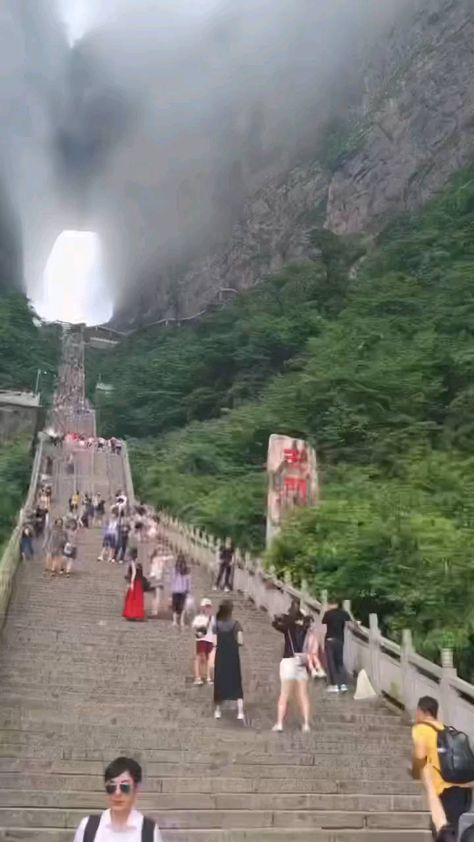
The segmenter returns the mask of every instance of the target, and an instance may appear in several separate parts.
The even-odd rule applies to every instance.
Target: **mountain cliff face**
[[[396,32],[387,45],[387,50],[376,57],[366,76],[365,114],[361,115],[359,129],[360,148],[341,163],[329,185],[326,225],[335,232],[342,234],[379,230],[392,214],[420,207],[445,185],[451,175],[471,160],[474,154],[474,12],[471,0],[449,0],[439,4],[428,14],[421,12],[408,31]]]
[[[380,230],[391,216],[404,210],[419,208],[444,186],[451,175],[474,157],[474,92],[471,81],[474,76],[474,8],[471,0],[433,0],[417,4],[418,12],[408,18],[374,49],[364,75],[363,90],[348,114],[333,122],[321,136],[312,160],[291,170],[286,177],[271,178],[248,198],[226,244],[180,271],[153,274],[140,295],[117,312],[117,322],[123,325],[137,324],[146,312],[146,320],[163,317],[186,318],[200,312],[226,291],[248,288],[292,260],[313,259],[317,253],[311,241],[311,230],[322,225],[339,234],[373,234]]]

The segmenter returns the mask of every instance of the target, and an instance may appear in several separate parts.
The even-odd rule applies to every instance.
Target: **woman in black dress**
[[[215,719],[221,719],[221,704],[226,701],[237,701],[237,720],[244,720],[243,694],[239,648],[243,643],[243,635],[241,626],[232,616],[233,606],[231,601],[225,599],[220,606],[217,613],[214,629],[217,639],[215,662],[214,691],[215,713]]]

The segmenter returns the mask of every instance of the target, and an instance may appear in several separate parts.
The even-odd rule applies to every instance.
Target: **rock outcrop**
[[[375,58],[366,78],[365,114],[361,119],[361,148],[344,162],[332,178],[329,189],[326,225],[336,233],[345,234],[380,230],[389,218],[399,212],[419,208],[445,185],[450,176],[474,157],[474,49],[474,8],[470,0],[444,0],[428,15],[421,13],[410,28],[395,33],[388,45],[388,53]]]
[[[197,315],[215,301],[252,286],[265,276],[277,272],[291,262],[315,258],[318,253],[310,240],[310,233],[318,218],[321,225],[324,218],[329,180],[318,164],[293,169],[289,177],[280,183],[271,182],[254,194],[244,207],[241,221],[234,226],[232,237],[227,246],[193,265],[179,277],[162,274],[132,305],[129,301],[123,312],[117,314],[117,320],[124,326],[136,324],[146,314],[152,313],[171,318],[187,318]]]

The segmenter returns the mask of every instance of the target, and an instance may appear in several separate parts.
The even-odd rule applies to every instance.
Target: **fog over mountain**
[[[4,129],[0,143],[3,189],[10,198],[21,230],[26,287],[33,295],[55,238],[64,228],[96,231],[102,239],[109,277],[118,305],[156,281],[162,271],[171,277],[193,260],[225,241],[247,195],[268,179],[284,173],[298,160],[313,155],[321,128],[335,112],[347,113],[360,97],[364,68],[370,54],[398,18],[423,2],[415,0],[337,0],[242,0],[238,3],[221,0],[101,0],[99,16],[95,13],[96,0],[57,0],[57,6],[46,0],[5,0],[0,18],[1,57],[0,104]]]

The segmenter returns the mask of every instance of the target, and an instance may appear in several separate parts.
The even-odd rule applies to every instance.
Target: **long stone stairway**
[[[165,842],[275,842],[279,840],[310,840],[318,842],[426,842],[430,837],[419,789],[408,777],[409,733],[396,714],[382,704],[356,703],[349,697],[328,697],[321,686],[313,688],[314,720],[312,733],[302,734],[293,718],[284,734],[272,734],[282,637],[272,630],[268,616],[236,596],[236,614],[244,629],[243,667],[248,721],[244,728],[229,711],[219,723],[212,716],[212,688],[191,685],[193,638],[190,630],[177,632],[166,616],[140,624],[127,623],[121,616],[125,586],[123,566],[99,563],[100,529],[81,530],[78,562],[72,579],[45,577],[42,557],[21,566],[0,649],[0,841],[72,842],[73,830],[82,816],[103,808],[102,772],[105,764],[122,752],[138,758],[145,768],[142,808],[159,821]],[[65,453],[54,451],[54,491],[56,511],[64,511],[73,487],[111,497],[125,482],[121,456],[76,450],[74,477],[65,473]],[[208,573],[193,566],[193,588],[196,598],[211,594]]]

